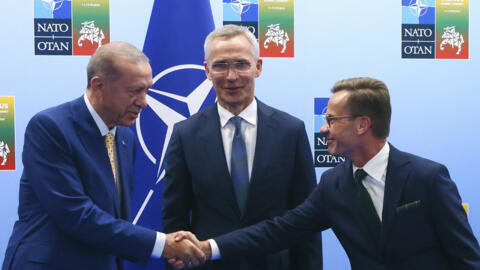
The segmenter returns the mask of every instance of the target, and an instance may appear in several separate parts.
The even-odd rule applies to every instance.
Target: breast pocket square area
[[[421,205],[421,200],[415,200],[417,201],[410,202],[397,207],[396,210],[397,213],[401,213],[406,211],[415,209],[420,207]]]

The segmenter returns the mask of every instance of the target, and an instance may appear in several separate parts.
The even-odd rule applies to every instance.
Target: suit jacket
[[[135,148],[135,141],[132,132],[127,128],[118,126],[116,133],[116,145],[122,190],[123,205],[120,205],[104,140],[82,97],[73,101],[42,111],[33,117],[26,128],[23,155],[24,170],[20,182],[19,205],[18,211],[19,219],[15,224],[8,244],[2,269],[103,269],[117,269],[119,264],[115,256],[146,264],[151,254],[155,240],[155,232],[129,223],[130,203],[133,186],[133,167]],[[124,216],[120,220],[122,211]]]
[[[220,121],[216,104],[182,122],[175,125],[165,159],[164,201],[162,219],[165,232],[171,232],[179,230],[189,230],[196,234],[199,239],[206,239],[257,223],[262,220],[280,215],[304,201],[316,184],[313,160],[303,122],[285,113],[270,107],[258,101],[258,122],[256,146],[246,209],[242,217],[236,201],[232,180],[226,163],[221,134]],[[237,257],[208,263],[202,269],[318,269],[322,269],[321,235],[317,234],[314,240],[268,256],[259,256],[248,258]]]
[[[316,231],[332,228],[348,255],[353,270],[400,269],[417,270],[432,269],[480,269],[480,249],[468,223],[466,214],[461,205],[461,200],[455,184],[453,183],[445,166],[398,150],[391,146],[387,170],[382,219],[382,232],[380,241],[376,243],[367,230],[356,203],[356,194],[352,172],[352,161],[347,161],[324,173],[317,188],[302,205],[280,217],[273,219],[243,230],[215,238],[223,257],[253,254],[264,251],[272,251]]]

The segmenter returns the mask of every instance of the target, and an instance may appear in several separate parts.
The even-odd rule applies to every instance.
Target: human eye
[[[327,114],[325,117],[326,121],[330,123],[334,120],[335,120],[336,117],[330,114]]]
[[[235,62],[234,63],[235,69],[241,71],[245,71],[249,69],[250,67],[250,63],[247,61],[237,61]]]
[[[227,69],[228,67],[228,63],[224,62],[216,62],[212,64],[212,70],[217,71],[223,71]]]

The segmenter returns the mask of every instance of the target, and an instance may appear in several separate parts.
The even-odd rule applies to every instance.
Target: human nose
[[[329,132],[329,126],[327,121],[324,121],[323,125],[321,126],[320,133],[321,133],[325,134]]]
[[[143,92],[139,95],[139,96],[136,103],[138,104],[136,105],[142,108],[142,109],[146,107],[147,105],[146,97],[147,95],[148,90]]]
[[[229,65],[227,70],[227,74],[226,78],[229,80],[233,80],[238,78],[238,76],[237,72],[234,67],[233,65]]]

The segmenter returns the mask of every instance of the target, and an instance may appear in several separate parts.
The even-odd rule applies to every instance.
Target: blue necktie
[[[242,135],[241,130],[241,123],[242,119],[238,116],[234,116],[229,120],[234,124],[235,128],[235,133],[232,141],[231,164],[231,175],[235,191],[237,202],[242,214],[244,213],[248,195],[249,178],[248,171],[248,166],[246,148],[245,142]]]

